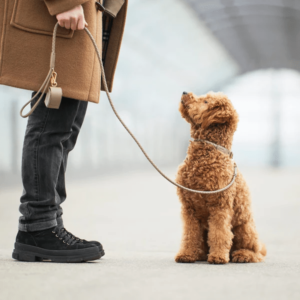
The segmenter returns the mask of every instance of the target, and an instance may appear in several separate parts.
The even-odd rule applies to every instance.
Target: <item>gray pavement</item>
[[[256,222],[261,239],[266,243],[269,253],[265,262],[257,264],[242,264],[210,265],[206,263],[186,264],[175,264],[174,258],[179,246],[181,232],[180,207],[174,188],[152,170],[141,172],[74,181],[68,183],[68,200],[64,205],[65,227],[75,234],[88,239],[99,239],[103,244],[107,253],[104,258],[96,262],[77,264],[35,263],[18,262],[11,259],[14,240],[17,232],[18,204],[21,187],[2,188],[0,192],[0,226],[1,230],[0,249],[0,299],[46,299],[128,299],[133,300],[164,299],[252,299],[300,299],[300,170],[242,169],[251,189]],[[168,169],[169,176],[175,175],[176,169]]]

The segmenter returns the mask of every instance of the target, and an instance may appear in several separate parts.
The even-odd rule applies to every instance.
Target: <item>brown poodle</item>
[[[180,251],[175,258],[176,262],[191,263],[197,261],[206,261],[210,263],[221,264],[232,262],[240,263],[261,262],[266,255],[266,248],[259,240],[252,214],[249,189],[241,173],[239,171],[235,183],[228,189],[220,193],[205,195],[191,192],[178,188],[177,192],[182,204],[182,215],[184,226]],[[206,142],[206,140],[231,150],[233,136],[238,124],[238,115],[229,99],[224,94],[211,92],[204,96],[197,97],[191,93],[183,93],[179,109],[182,116],[191,126],[191,135],[194,140],[190,143],[185,161],[179,168],[176,181],[180,184],[191,189],[206,191],[213,191],[227,186],[233,178],[234,162],[227,153],[217,150],[215,146]]]

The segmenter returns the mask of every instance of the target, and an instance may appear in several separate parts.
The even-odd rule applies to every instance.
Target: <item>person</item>
[[[101,3],[87,0],[57,0],[29,1],[23,0],[13,1],[9,0],[2,6],[6,19],[11,18],[10,26],[0,28],[5,39],[1,41],[0,83],[37,91],[49,64],[46,60],[49,55],[49,44],[51,48],[51,31],[57,21],[60,25],[57,35],[57,53],[56,70],[64,95],[59,109],[48,109],[44,103],[44,96],[28,119],[22,153],[22,172],[23,192],[21,197],[19,226],[13,255],[14,259],[22,261],[39,261],[76,262],[97,260],[104,255],[103,247],[99,241],[87,241],[77,237],[64,228],[62,204],[66,199],[65,175],[69,152],[74,149],[87,110],[88,102],[99,102],[101,73],[94,48],[83,29],[88,26],[102,52],[102,56],[110,92],[112,88],[112,84],[123,33],[127,7],[127,0],[112,0],[108,1],[108,10]],[[31,109],[41,94],[32,92],[34,99],[31,103]],[[13,63],[17,56],[19,64]]]

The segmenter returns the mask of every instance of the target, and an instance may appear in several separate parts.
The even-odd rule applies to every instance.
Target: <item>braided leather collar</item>
[[[194,139],[195,142],[201,142],[213,145],[217,150],[227,155],[232,159],[233,157],[233,152],[224,147],[221,146],[209,141],[201,139]]]

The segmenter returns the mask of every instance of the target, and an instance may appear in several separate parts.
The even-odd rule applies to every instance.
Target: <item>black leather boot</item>
[[[75,239],[73,235],[69,234],[61,228],[55,227],[49,229],[35,232],[25,232],[19,231],[16,240],[15,247],[12,256],[16,260],[33,262],[36,261],[41,261],[66,262],[82,262],[95,260],[101,258],[102,254],[99,252],[99,248],[93,244],[85,244]]]

